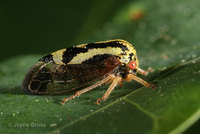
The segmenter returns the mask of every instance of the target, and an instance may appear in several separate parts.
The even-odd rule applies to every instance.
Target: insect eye
[[[138,66],[137,65],[135,61],[131,61],[128,65],[129,68],[133,70],[134,69]]]

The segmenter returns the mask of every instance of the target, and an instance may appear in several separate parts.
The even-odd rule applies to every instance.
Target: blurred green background
[[[68,1],[63,0],[55,1],[48,0],[36,1],[32,1],[22,0],[16,1],[0,1],[0,15],[1,19],[0,23],[1,31],[0,48],[1,52],[0,57],[0,61],[5,60],[16,55],[31,54],[43,54],[51,52],[59,49],[64,48],[70,45],[81,43],[85,43],[88,37],[97,30],[112,17],[118,10],[122,6],[131,0],[110,0],[106,1],[98,0],[73,0]]]

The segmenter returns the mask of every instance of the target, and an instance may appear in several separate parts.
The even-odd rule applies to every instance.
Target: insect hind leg
[[[73,99],[81,95],[82,94],[92,90],[93,89],[99,86],[100,86],[108,81],[114,77],[116,76],[113,74],[112,74],[110,75],[98,82],[97,82],[94,84],[88,87],[76,92],[75,94],[67,98],[63,99],[62,104],[64,105],[66,101]]]

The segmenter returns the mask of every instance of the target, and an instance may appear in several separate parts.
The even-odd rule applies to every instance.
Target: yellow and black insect
[[[118,84],[122,86],[123,81],[129,81],[134,80],[144,85],[144,86],[154,88],[155,86],[147,82],[136,76],[137,72],[143,75],[147,75],[147,72],[139,68],[139,62],[134,47],[128,42],[124,40],[118,39],[114,39],[116,40],[111,40],[79,45],[57,51],[41,58],[27,73],[24,79],[23,84],[23,90],[28,94],[62,94],[74,90],[83,88],[82,90],[78,90],[75,94],[70,97],[64,99],[62,103],[64,104],[65,102],[91,90],[103,84],[111,83],[111,84],[103,96],[96,101],[98,105],[102,100],[106,100],[110,94],[113,90]]]

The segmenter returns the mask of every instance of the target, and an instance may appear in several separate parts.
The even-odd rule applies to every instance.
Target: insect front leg
[[[75,94],[69,97],[64,99],[62,102],[63,106],[64,105],[66,101],[73,99],[81,95],[82,94],[92,90],[93,89],[99,86],[100,86],[108,81],[114,77],[116,77],[114,75],[110,75],[100,81],[88,87],[76,92]]]
[[[152,89],[158,88],[153,84],[151,84],[147,82],[133,74],[128,74],[126,78],[124,79],[127,81],[129,81],[134,80],[143,85],[149,88],[154,88]]]
[[[152,68],[148,68],[146,71],[140,68],[138,68],[137,72],[142,75],[146,76],[150,73],[148,72],[153,72],[153,69]]]
[[[103,96],[104,97],[99,98],[96,102],[96,104],[101,104],[99,103],[103,100],[104,102],[109,96],[116,86],[121,83],[122,79],[120,76],[116,76],[118,77],[113,78],[113,82],[112,83],[107,90]]]

